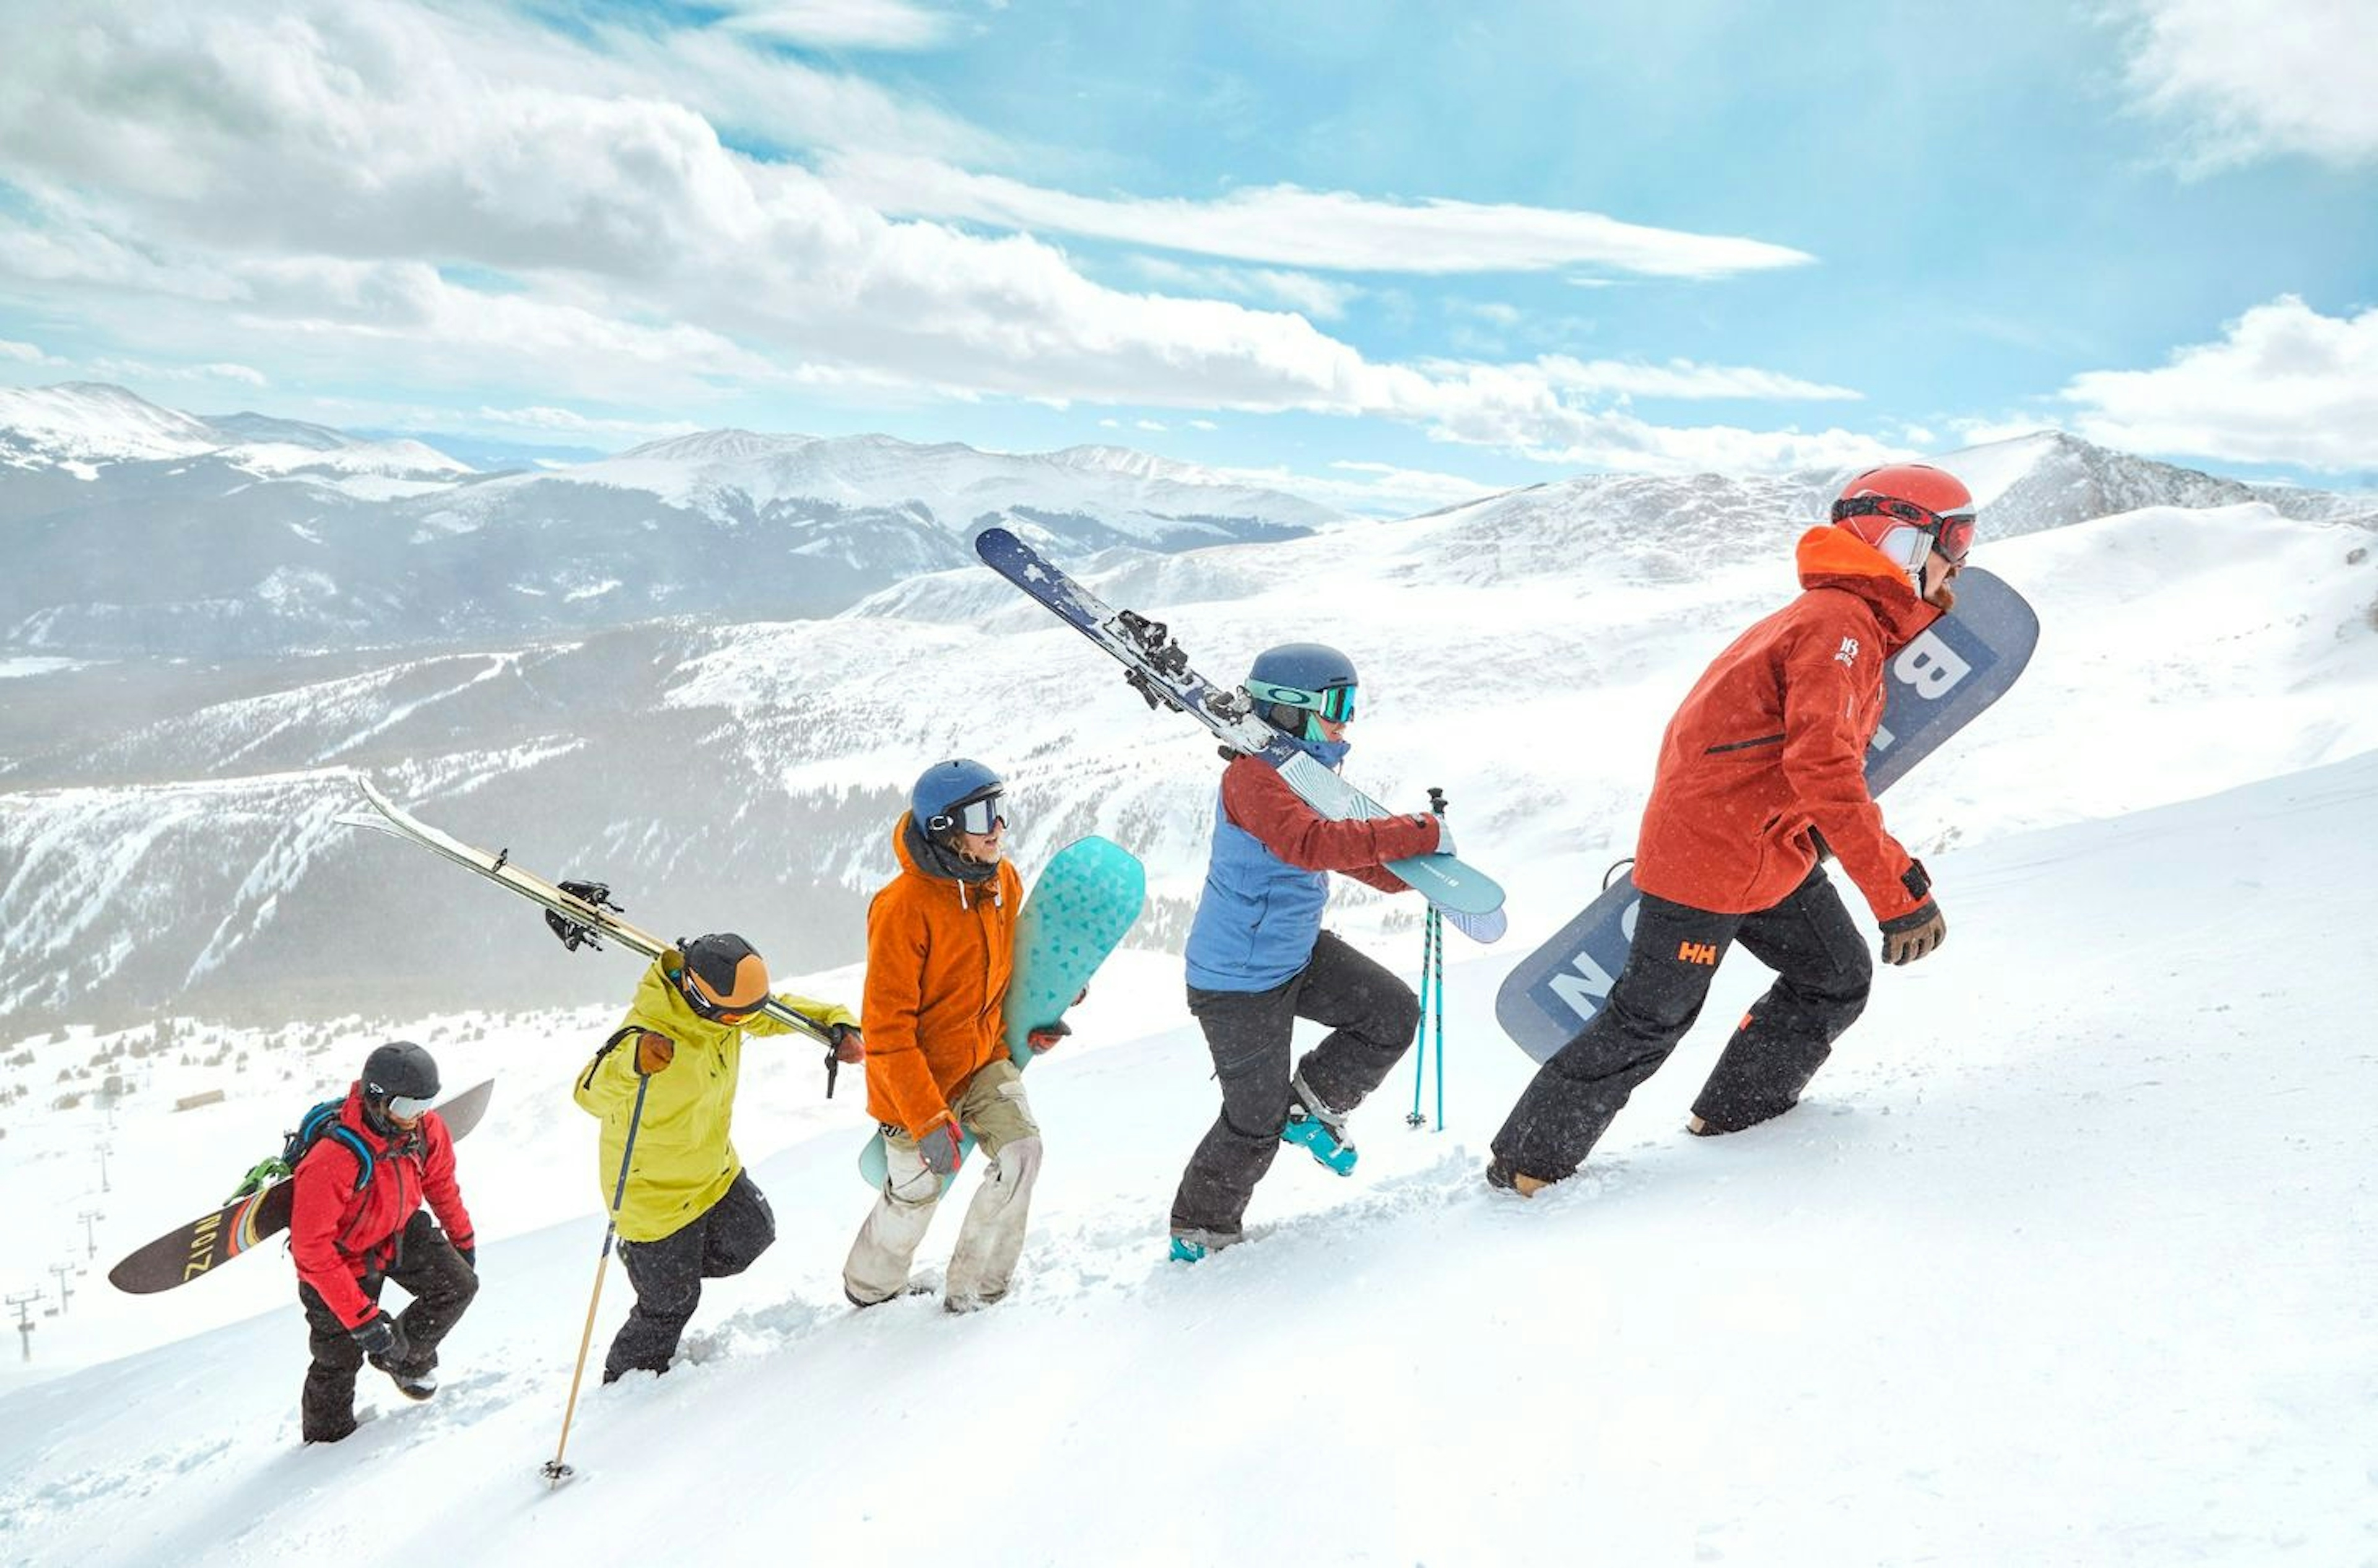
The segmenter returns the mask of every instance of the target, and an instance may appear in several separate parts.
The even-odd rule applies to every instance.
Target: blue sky
[[[2378,0],[2121,0],[2070,5],[1238,3],[811,0],[660,6],[364,0],[43,7],[3,0],[17,47],[0,66],[0,380],[112,379],[174,406],[607,449],[699,426],[890,434],[1025,450],[1105,440],[1282,481],[1364,510],[1415,509],[1485,488],[1603,470],[1762,472],[1934,450],[2045,425],[2226,473],[2378,485]]]

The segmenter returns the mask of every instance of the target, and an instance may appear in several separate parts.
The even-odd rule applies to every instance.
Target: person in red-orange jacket
[[[337,1442],[354,1431],[354,1394],[357,1371],[366,1361],[387,1373],[407,1397],[426,1400],[437,1391],[437,1348],[477,1293],[474,1232],[457,1183],[452,1143],[441,1116],[427,1107],[438,1092],[438,1068],[426,1049],[416,1044],[397,1040],[373,1049],[332,1126],[298,1158],[294,1170],[290,1233],[312,1357],[300,1404],[304,1442]],[[378,1305],[383,1283],[393,1280],[414,1298],[401,1315],[391,1316]]]
[[[1975,530],[1972,495],[1956,477],[1928,465],[1898,463],[1851,479],[1832,507],[1832,524],[1808,531],[1796,546],[1802,596],[1746,631],[1706,670],[1665,731],[1632,874],[1642,895],[1628,958],[1602,1011],[1538,1071],[1493,1141],[1489,1184],[1526,1195],[1573,1174],[1631,1095],[1664,1061],[1696,1020],[1723,953],[1736,941],[1778,973],[1774,984],[1744,1015],[1695,1102],[1688,1130],[1702,1136],[1740,1131],[1789,1110],[1867,1001],[1874,968],[1863,937],[1820,864],[1830,851],[1880,923],[1884,961],[1904,965],[1938,949],[1946,930],[1926,868],[1888,832],[1865,781],[1864,756],[1884,712],[1884,664],[1948,609]]]

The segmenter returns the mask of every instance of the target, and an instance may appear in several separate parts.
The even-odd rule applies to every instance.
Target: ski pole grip
[[[1447,803],[1443,788],[1431,786],[1427,789],[1432,811],[1435,815],[1443,816],[1446,810]]]

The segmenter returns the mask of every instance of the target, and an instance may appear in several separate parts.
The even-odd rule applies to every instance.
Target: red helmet
[[[1962,566],[1974,538],[1976,507],[1968,488],[1952,474],[1927,464],[1903,463],[1872,469],[1848,481],[1832,508],[1832,521],[1877,548],[1912,575],[1919,574],[1930,551],[1937,548],[1948,560]]]

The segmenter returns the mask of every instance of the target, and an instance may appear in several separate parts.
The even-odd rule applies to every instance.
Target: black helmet
[[[425,1102],[435,1098],[439,1090],[439,1077],[435,1061],[426,1048],[416,1043],[399,1040],[376,1047],[366,1059],[359,1083],[368,1109],[383,1109],[390,1098]]]

